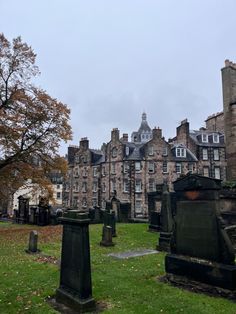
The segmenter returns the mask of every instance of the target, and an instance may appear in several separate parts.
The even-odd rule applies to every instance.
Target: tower
[[[236,179],[236,64],[229,61],[230,60],[225,60],[225,67],[221,70],[222,74],[223,101],[224,117],[224,124],[225,136],[226,148],[227,170],[227,180],[231,181]]]

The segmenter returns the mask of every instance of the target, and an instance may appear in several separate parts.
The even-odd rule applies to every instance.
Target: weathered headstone
[[[116,222],[115,215],[114,211],[110,210],[112,211],[105,211],[104,214],[103,218],[104,220],[104,226],[110,226],[112,229],[112,237],[116,237],[117,236],[116,231]]]
[[[148,195],[148,207],[149,223],[149,227],[148,231],[155,232],[161,231],[160,230],[161,223],[160,221],[161,201],[162,200],[163,184],[160,184],[156,185],[156,191],[154,192],[149,192]]]
[[[18,199],[19,208],[18,211],[17,218],[16,222],[20,224],[28,223],[29,219],[29,198],[21,196],[19,196]]]
[[[101,246],[110,247],[110,246],[114,246],[114,243],[112,241],[112,227],[108,226],[105,226],[104,224],[103,228],[102,237],[102,241],[100,243]]]
[[[176,192],[176,198],[177,202],[173,236],[171,240],[171,254],[166,254],[165,264],[167,276],[172,276],[175,280],[178,276],[189,279],[230,290],[236,290],[236,271],[234,250],[231,242],[224,228],[224,225],[220,215],[219,206],[219,191],[221,187],[220,180],[205,177],[193,174],[190,174],[174,182],[174,188]]]
[[[169,252],[170,250],[170,240],[172,235],[173,225],[172,211],[171,204],[171,198],[170,193],[169,193],[167,184],[163,185],[162,201],[160,218],[161,224],[161,230],[159,240],[159,244],[157,245],[157,249],[162,251],[166,251]]]
[[[89,222],[88,215],[75,210],[67,211],[60,220],[63,225],[63,234],[62,245],[61,262],[60,285],[56,292],[56,300],[58,303],[62,303],[79,312],[92,311],[95,309],[95,302],[92,296],[91,268],[90,259],[89,231],[88,228]]]
[[[32,254],[39,253],[40,251],[38,249],[38,235],[37,231],[34,230],[30,232],[29,241],[28,249],[26,251],[27,253]]]

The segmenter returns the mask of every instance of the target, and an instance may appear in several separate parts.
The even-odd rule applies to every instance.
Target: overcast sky
[[[65,154],[68,144],[78,144],[81,137],[89,137],[91,148],[100,148],[101,144],[110,140],[111,128],[118,127],[121,133],[131,133],[139,128],[142,113],[145,110],[151,128],[158,126],[163,129],[163,134],[166,139],[175,135],[175,130],[181,120],[188,118],[192,130],[204,126],[204,120],[211,114],[222,110],[221,69],[226,58],[236,62],[236,24],[235,20],[236,0],[59,0],[0,0],[0,31],[9,39],[19,36],[32,47],[37,54],[37,63],[42,73],[37,83],[52,96],[65,103],[71,108],[71,123],[73,131],[73,142],[62,145],[61,153]]]

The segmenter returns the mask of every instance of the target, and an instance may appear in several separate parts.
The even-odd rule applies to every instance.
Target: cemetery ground
[[[99,244],[101,240],[102,229],[101,225],[90,225],[91,266],[92,270],[93,298],[99,303],[103,313],[205,313],[236,313],[236,302],[218,297],[213,297],[184,290],[159,281],[158,278],[164,275],[164,252],[126,259],[118,259],[108,256],[108,253],[134,251],[155,248],[157,241],[157,234],[148,232],[148,224],[117,224],[117,237],[113,239],[115,247],[101,247]],[[38,313],[59,313],[50,306],[48,300],[54,296],[59,284],[59,263],[61,246],[62,226],[55,226],[39,227],[27,225],[19,225],[0,222],[0,313]],[[28,254],[24,251],[28,246],[29,232],[36,229],[38,233],[38,248],[42,250],[40,254]]]

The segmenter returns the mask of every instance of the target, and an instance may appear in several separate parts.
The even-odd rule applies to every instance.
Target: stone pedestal
[[[28,249],[25,251],[30,254],[35,254],[40,252],[40,250],[38,250],[38,235],[37,231],[34,230],[30,232],[29,243]]]
[[[79,312],[95,311],[95,302],[92,296],[91,270],[90,259],[89,233],[88,229],[89,221],[87,214],[72,210],[66,213],[60,220],[63,225],[63,232],[62,245],[61,262],[60,285],[56,292],[56,302],[62,303]]]
[[[236,289],[236,265],[227,265],[219,263],[213,263],[209,261],[186,257],[173,254],[168,254],[165,258],[165,262],[166,272],[172,274],[179,276],[182,276],[201,282],[233,291]]]
[[[168,232],[160,232],[159,243],[156,248],[157,250],[161,251],[170,252],[170,244],[172,233]]]

